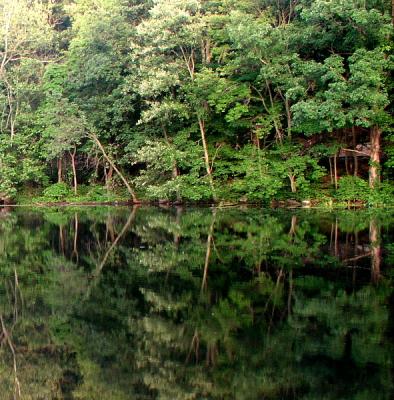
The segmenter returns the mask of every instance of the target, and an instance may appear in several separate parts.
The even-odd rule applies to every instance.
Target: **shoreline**
[[[316,201],[309,201],[306,204],[302,202],[293,200],[286,200],[284,201],[273,201],[268,206],[261,203],[251,202],[229,202],[223,201],[221,202],[203,203],[160,201],[142,201],[138,202],[128,201],[120,201],[98,202],[100,201],[70,202],[65,201],[57,202],[29,203],[14,203],[0,204],[0,209],[9,208],[27,208],[31,207],[44,208],[90,207],[139,207],[141,206],[167,208],[178,207],[195,207],[206,208],[215,207],[219,208],[234,207],[249,207],[254,208],[258,207],[270,209],[321,209],[325,210],[338,209],[342,210],[377,209],[394,209],[393,205],[369,206],[359,202],[347,204],[336,204],[333,202],[329,204]]]

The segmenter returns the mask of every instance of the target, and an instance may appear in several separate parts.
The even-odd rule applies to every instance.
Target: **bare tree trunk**
[[[58,177],[58,183],[62,183],[63,181],[62,163],[62,157],[59,157],[57,161]]]
[[[380,161],[381,131],[379,127],[376,126],[372,127],[370,132],[371,148],[370,162],[369,175],[369,184],[370,188],[375,188],[380,181]]]
[[[203,64],[207,65],[208,64],[211,62],[212,57],[211,46],[211,42],[209,38],[205,38],[207,39],[203,39],[201,45],[201,51],[203,59]]]
[[[291,188],[292,193],[296,193],[296,180],[294,175],[289,175],[290,182]]]
[[[110,185],[113,177],[113,173],[114,169],[113,168],[111,164],[107,173],[106,170],[105,166],[104,165],[105,175],[105,185],[108,191],[110,189]]]
[[[358,176],[358,158],[356,154],[354,157],[354,176]]]
[[[394,0],[392,0],[392,13],[391,11],[392,19],[392,25],[394,25]]]
[[[126,187],[133,200],[134,203],[139,203],[139,201],[134,190],[132,188],[124,176],[116,166],[114,162],[112,160],[107,154],[103,146],[95,133],[90,132],[89,136],[90,136],[93,141],[95,142],[102,153],[104,157],[118,175]]]
[[[338,189],[338,183],[337,166],[337,153],[335,153],[334,158],[334,179],[335,189]]]
[[[349,168],[348,157],[346,154],[345,159],[345,163],[346,175],[349,175]]]
[[[354,176],[358,176],[358,157],[356,152],[354,152]],[[356,150],[357,141],[355,127],[352,127],[353,145],[353,149]]]
[[[273,121],[276,133],[276,141],[280,143],[284,142],[283,141],[283,133],[278,125],[276,118],[274,118]],[[269,82],[270,81],[266,80],[266,87],[269,94],[270,102],[272,108],[274,107],[274,103],[272,93]]]
[[[285,105],[287,117],[287,126],[288,138],[290,139],[292,135],[292,120],[290,104],[288,99],[285,100]]]
[[[94,158],[94,162],[95,172],[94,171],[95,182],[99,181],[98,180],[99,170],[100,164],[100,160],[97,155],[97,152]]]
[[[75,161],[76,151],[76,147],[74,146],[72,153],[70,150],[69,153],[71,158],[71,162],[73,174],[73,182],[74,194],[77,195],[78,186],[77,177],[76,165]]]

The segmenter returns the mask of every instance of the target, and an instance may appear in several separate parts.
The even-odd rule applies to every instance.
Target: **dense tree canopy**
[[[224,0],[0,0],[0,197],[5,201],[27,192],[30,197],[44,194],[44,198],[105,199],[130,196],[134,199],[176,201],[246,201],[269,202],[273,200],[333,199],[378,204],[386,203],[393,193],[394,141],[392,130],[392,73],[393,66],[391,4],[390,0],[244,0],[240,1]]]

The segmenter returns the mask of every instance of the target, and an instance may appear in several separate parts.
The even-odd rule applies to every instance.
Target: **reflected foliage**
[[[164,208],[98,208],[79,209],[2,210],[0,217],[0,391],[4,399],[294,399],[390,399],[393,394],[393,282],[394,214],[389,212],[347,211],[321,213],[313,210],[273,210],[229,208],[205,209]]]

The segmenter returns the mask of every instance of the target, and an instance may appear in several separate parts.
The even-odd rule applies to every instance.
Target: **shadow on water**
[[[0,391],[2,399],[298,399],[390,399],[393,395],[393,315],[394,213],[363,210],[330,213],[313,210],[134,208],[97,207],[81,209],[2,209],[0,219]]]

